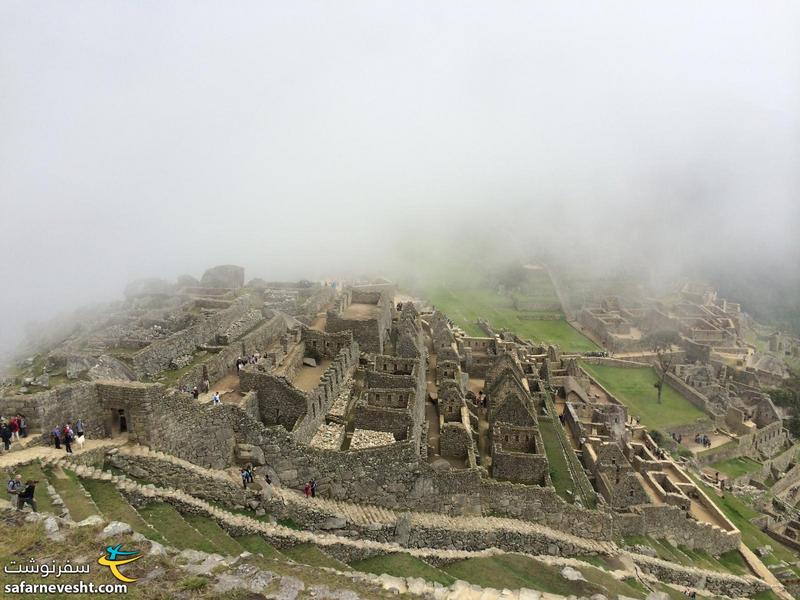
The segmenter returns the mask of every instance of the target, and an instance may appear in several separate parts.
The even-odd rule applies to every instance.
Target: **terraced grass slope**
[[[74,473],[65,470],[57,469],[49,469],[45,471],[48,481],[55,489],[68,509],[71,517],[76,522],[98,513],[97,509],[88,497],[85,490]]]
[[[165,538],[147,523],[110,482],[86,478],[80,480],[84,488],[88,491],[104,518],[109,521],[115,520],[129,524],[134,531],[140,533],[149,539],[165,544]]]
[[[184,520],[181,514],[171,505],[164,503],[152,503],[139,508],[138,511],[142,518],[166,540],[168,544],[180,549],[194,549],[209,553],[221,553],[219,549],[207,538],[201,534]]]
[[[312,544],[300,544],[289,549],[285,549],[280,552],[286,556],[298,562],[312,566],[333,568],[340,570],[347,570],[349,567],[344,563],[331,557],[316,546]]]
[[[523,587],[566,596],[575,595],[588,597],[598,593],[610,598],[622,595],[632,598],[644,598],[646,594],[640,587],[616,580],[609,574],[588,565],[579,569],[587,581],[570,581],[561,576],[560,569],[522,555],[509,554],[490,557],[473,558],[447,565],[444,569],[451,576],[485,587],[492,587],[498,589],[509,588],[514,589]]]
[[[446,586],[454,582],[456,578],[411,555],[403,553],[397,553],[354,562],[349,564],[353,569],[378,575],[385,573],[396,577],[415,577],[422,578],[428,581],[437,582]]]
[[[426,296],[433,305],[451,318],[470,335],[479,336],[485,335],[475,323],[480,318],[486,319],[495,329],[506,328],[523,338],[557,344],[565,351],[576,352],[599,350],[597,346],[568,323],[560,312],[554,315],[552,309],[540,311],[514,307],[515,300],[509,296],[501,295],[491,290],[476,288],[451,288],[444,286],[434,286],[426,291]]]
[[[226,555],[236,556],[246,549],[232,537],[214,520],[201,515],[191,514],[182,514],[183,519],[200,534],[209,540],[217,550],[219,552]]]
[[[651,368],[628,368],[586,363],[581,366],[604,387],[629,408],[629,415],[640,417],[643,424],[650,428],[666,431],[673,427],[691,423],[706,418],[705,414],[669,386],[665,386],[660,405],[657,401],[657,391],[654,387],[658,380],[655,371]]]
[[[266,558],[277,558],[285,556],[278,550],[261,537],[251,533],[250,535],[238,536],[234,539],[247,551],[264,556]]]
[[[731,459],[715,462],[710,465],[711,468],[732,478],[736,478],[745,475],[756,472],[761,468],[761,464],[747,457],[738,457]]]

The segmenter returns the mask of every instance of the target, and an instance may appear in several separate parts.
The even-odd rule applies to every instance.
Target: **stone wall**
[[[473,440],[469,430],[467,429],[462,421],[445,423],[441,427],[439,442],[439,454],[444,457],[460,458],[464,459],[467,458],[469,449],[473,444]]]
[[[82,382],[63,386],[31,395],[16,395],[0,398],[0,415],[9,416],[20,413],[26,416],[29,431],[40,430],[46,435],[56,425],[62,426],[68,422],[74,423],[79,418],[83,420],[85,432],[90,437],[102,437],[107,435],[106,425],[102,417],[101,405],[93,383]]]
[[[153,377],[161,372],[170,368],[170,363],[177,357],[185,355],[193,355],[199,346],[215,341],[217,334],[224,334],[233,323],[242,317],[252,308],[246,297],[235,301],[229,308],[223,309],[209,316],[204,317],[201,321],[164,339],[155,341],[145,348],[133,354],[131,358],[134,370],[140,378],[147,377]]]
[[[256,329],[230,345],[222,348],[201,363],[193,367],[177,380],[175,387],[186,386],[190,389],[194,387],[202,388],[203,379],[206,374],[212,385],[235,369],[235,360],[239,357],[247,356],[257,352],[262,353],[286,331],[287,325],[285,317],[279,313],[275,313]]]

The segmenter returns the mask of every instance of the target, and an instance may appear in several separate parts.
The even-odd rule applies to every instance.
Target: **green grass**
[[[92,515],[97,514],[97,510],[86,495],[75,474],[68,471],[64,471],[66,478],[59,477],[50,469],[46,474],[50,483],[56,490],[66,506],[69,510],[72,520],[78,522]]]
[[[9,475],[14,477],[17,473],[22,475],[22,481],[23,489],[27,480],[38,480],[34,493],[34,497],[37,503],[37,507],[40,512],[47,512],[59,515],[62,513],[62,509],[54,505],[51,500],[46,488],[48,481],[46,476],[38,462],[15,468]]]
[[[140,533],[146,537],[162,544],[166,543],[162,535],[150,526],[125,499],[110,482],[86,478],[80,480],[85,489],[89,492],[102,515],[108,521],[119,521],[129,524],[134,531]]]
[[[378,575],[387,574],[398,577],[415,577],[422,578],[428,581],[437,582],[446,586],[451,584],[455,578],[440,570],[406,553],[396,553],[354,562],[350,564],[353,569]]]
[[[180,549],[194,549],[209,553],[220,552],[211,541],[197,531],[183,519],[180,513],[171,505],[159,502],[146,505],[138,509],[139,515],[146,521],[166,539],[168,544]]]
[[[223,554],[233,556],[237,556],[243,552],[244,548],[220,526],[217,522],[210,518],[205,516],[193,514],[182,514],[184,520],[206,538]]]
[[[540,419],[539,424],[539,431],[543,441],[549,464],[551,479],[557,493],[571,503],[574,499],[573,494],[568,492],[574,492],[575,486],[560,443],[555,430],[553,421],[545,419]]]
[[[629,368],[595,364],[583,363],[582,367],[620,401],[628,407],[630,416],[640,416],[642,424],[650,428],[668,431],[672,427],[693,423],[699,419],[707,418],[705,414],[669,386],[665,385],[661,403],[657,403],[657,391],[654,385],[658,380],[655,371],[651,368]]]
[[[283,557],[283,554],[261,537],[255,534],[248,534],[250,535],[238,536],[233,539],[238,543],[246,550],[254,554],[259,554],[267,558],[276,558]]]
[[[569,581],[562,577],[558,568],[547,565],[528,557],[512,554],[505,554],[496,556],[473,558],[447,565],[443,570],[456,578],[485,587],[515,589],[524,587],[554,594],[588,596],[599,593],[609,597],[615,597],[621,594],[633,598],[644,598],[645,594],[635,587],[614,579],[611,575],[588,565],[578,569],[588,581]]]
[[[763,466],[759,463],[747,457],[739,457],[731,459],[716,462],[711,464],[710,468],[725,474],[730,477],[735,478],[758,471]]]
[[[327,555],[316,546],[312,544],[300,544],[289,549],[283,550],[282,553],[297,562],[312,566],[321,567],[327,567],[340,570],[344,570],[348,568],[346,564]]]
[[[471,288],[453,289],[441,286],[437,286],[428,290],[426,294],[431,303],[451,318],[471,336],[485,336],[482,330],[475,324],[478,318],[484,318],[495,329],[507,328],[523,338],[557,344],[563,351],[578,352],[598,350],[598,346],[575,329],[560,314],[556,315],[551,311],[516,310],[510,297],[501,295],[491,290]],[[557,319],[542,319],[546,316],[561,316]]]

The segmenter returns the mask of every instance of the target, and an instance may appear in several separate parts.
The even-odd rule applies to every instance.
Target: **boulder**
[[[201,287],[224,288],[242,288],[244,285],[244,268],[236,265],[221,265],[207,269],[204,273],[200,281]]]
[[[316,367],[317,363],[315,359],[310,357],[307,357],[303,359],[303,365],[311,367]]]
[[[585,577],[584,577],[580,571],[569,566],[565,566],[561,571],[561,576],[570,581],[586,581]]]
[[[105,539],[131,533],[132,529],[129,524],[117,521],[112,521],[101,531],[97,538],[101,540]]]
[[[104,520],[98,515],[92,515],[75,524],[78,527],[83,527],[100,525],[104,523]]]
[[[49,516],[45,518],[43,523],[46,535],[50,540],[59,541],[63,541],[64,537],[63,533],[60,532],[58,522],[53,516]]]

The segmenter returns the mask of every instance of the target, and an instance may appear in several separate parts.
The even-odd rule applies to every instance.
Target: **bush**
[[[206,588],[209,582],[209,579],[203,576],[192,576],[182,580],[178,583],[178,587],[184,590],[191,591],[197,591]]]

